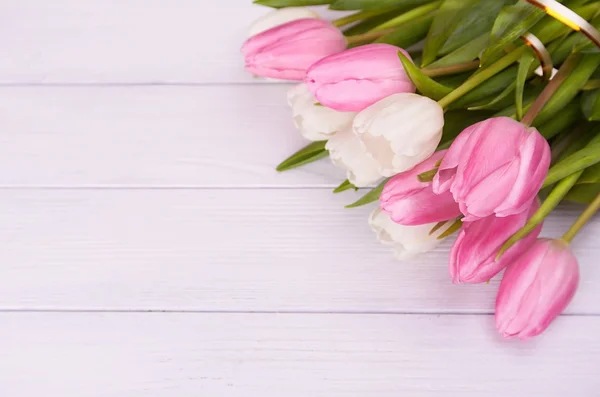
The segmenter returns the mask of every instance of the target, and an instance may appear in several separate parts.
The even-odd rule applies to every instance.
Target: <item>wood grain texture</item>
[[[0,196],[0,239],[2,246],[0,289],[0,309],[53,309],[249,311],[427,312],[492,313],[498,281],[475,286],[453,286],[446,270],[449,241],[435,251],[406,263],[395,261],[386,247],[377,242],[366,221],[370,207],[347,211],[342,205],[353,199],[353,194],[333,196],[328,190],[31,190],[4,190]],[[594,243],[600,232],[600,224],[594,222],[575,246],[581,262],[583,283],[568,313],[600,314],[600,272],[595,264],[600,251]],[[575,208],[567,208],[547,220],[544,236],[559,236],[573,218]]]
[[[169,397],[223,396],[227,397],[282,396],[296,397],[315,396],[402,396],[495,397],[518,396],[536,397],[595,396],[600,385],[596,370],[600,365],[600,317],[562,317],[542,338],[529,342],[505,341],[495,334],[492,316],[441,316],[266,314],[203,314],[9,313],[0,315],[0,383],[4,395],[15,397],[29,397],[41,393],[51,396],[79,396],[84,390],[87,397]]]
[[[271,9],[252,5],[251,0],[220,1],[194,0],[115,0],[93,1],[65,0],[46,1],[34,0],[3,0],[0,4],[0,45],[3,55],[0,64],[0,84],[143,83],[256,83],[265,81],[255,79],[244,71],[240,48],[247,36],[248,27],[252,21]],[[325,18],[345,14],[337,12],[321,12]]]
[[[221,87],[3,87],[0,91],[0,186],[137,186],[235,187],[336,186],[346,177],[326,159],[299,169],[280,174],[275,171],[276,165],[289,155],[307,144],[293,125],[290,110],[286,102],[287,85],[264,85],[244,87],[233,86]]]

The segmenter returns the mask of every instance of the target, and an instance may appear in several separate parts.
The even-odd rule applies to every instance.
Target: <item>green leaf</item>
[[[537,128],[541,135],[548,139],[552,138],[581,119],[581,114],[579,105],[576,103],[572,103],[568,105],[557,114],[552,119],[541,125]]]
[[[577,172],[592,166],[600,162],[600,135],[596,135],[584,148],[562,159],[551,168],[544,183],[544,187],[549,186]]]
[[[434,0],[336,0],[326,2],[331,4],[329,8],[333,10],[367,10],[391,7],[398,7],[407,10],[414,7],[432,2]]]
[[[422,94],[435,100],[438,100],[449,94],[452,90],[451,88],[441,85],[429,77],[424,75],[419,68],[408,59],[400,50],[398,53],[400,59],[407,74],[413,83]]]
[[[571,102],[580,91],[600,64],[600,54],[596,53],[585,53],[582,58],[571,74],[564,81],[536,118],[534,125],[540,125],[550,120],[564,108],[567,104]]]
[[[426,66],[436,60],[438,52],[451,34],[459,24],[462,18],[478,0],[444,0],[439,9],[433,21],[424,44],[422,66]]]
[[[451,108],[461,108],[466,107],[490,96],[503,91],[508,86],[514,82],[517,74],[517,66],[511,66],[486,81],[451,105]]]
[[[466,62],[472,61],[478,58],[480,53],[489,45],[489,33],[486,33],[457,49],[427,66],[430,68],[435,68],[444,67]]]
[[[581,204],[588,204],[592,202],[597,196],[600,192],[600,183],[596,184],[583,184],[574,186],[565,197],[565,200]]]
[[[346,180],[340,184],[333,192],[334,193],[340,193],[351,189],[358,190],[358,188],[352,184],[349,180]]]
[[[514,4],[515,0],[481,0],[472,7],[462,19],[460,23],[451,34],[440,50],[438,54],[446,55],[483,35],[488,33],[491,29],[497,16],[503,7],[507,5]]]
[[[353,203],[346,206],[346,208],[355,208],[366,205],[379,200],[381,194],[389,178],[388,178],[383,181],[376,187],[367,193],[357,201]]]
[[[437,239],[440,240],[444,239],[448,237],[456,232],[461,229],[462,225],[463,224],[462,219],[456,219],[448,228],[448,229],[438,236]]]
[[[519,0],[515,5],[505,7],[499,14],[495,21],[492,29],[490,38],[491,44],[482,54],[482,65],[486,66],[492,63],[503,51],[506,46],[516,40],[538,22],[546,15],[544,11],[534,6],[523,0]]]
[[[464,129],[471,125],[486,119],[492,116],[492,112],[486,111],[472,111],[459,109],[457,110],[450,110],[446,112],[444,116],[445,120],[441,142],[444,143],[454,140]]]
[[[523,100],[524,90],[527,79],[529,76],[530,69],[535,59],[534,55],[529,54],[525,54],[521,59],[519,63],[516,81],[515,100],[516,109],[517,115],[517,120],[520,121],[523,117]]]
[[[582,111],[587,120],[592,121],[596,121],[600,120],[600,89],[594,89],[596,90],[587,91],[583,92],[581,99],[581,105]]]
[[[482,105],[469,107],[468,110],[479,110],[498,109],[502,109],[509,105],[504,105],[504,103],[510,96],[514,91],[516,86],[516,82],[512,82],[499,94],[490,101]],[[512,102],[512,98],[508,100]]]
[[[586,169],[583,174],[581,178],[579,179],[578,184],[596,184],[596,183],[600,184],[600,163],[598,163]]]
[[[344,30],[344,35],[349,36],[357,35],[365,33],[386,22],[394,18],[399,15],[402,11],[398,9],[394,9],[383,14],[368,18]]]
[[[276,171],[281,172],[286,171],[318,160],[327,156],[328,152],[325,148],[327,141],[316,141],[318,142],[313,142],[295,153],[289,157],[276,167]]]
[[[254,4],[266,6],[274,8],[293,7],[311,6],[318,5],[324,5],[331,4],[333,0],[257,0],[253,1]]]
[[[383,36],[374,42],[378,43],[387,43],[402,48],[407,48],[422,40],[426,36],[433,20],[434,14],[428,15],[416,18],[404,24],[393,32]]]

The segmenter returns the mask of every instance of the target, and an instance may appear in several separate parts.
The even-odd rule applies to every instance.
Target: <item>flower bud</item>
[[[535,200],[528,211],[502,218],[493,216],[470,222],[464,222],[460,232],[453,246],[450,254],[449,271],[454,283],[480,283],[488,281],[513,262],[533,245],[541,231],[541,224],[525,237],[517,242],[498,259],[496,257],[504,243],[515,233],[525,225],[528,220],[540,207],[539,200]]]
[[[344,51],[327,57],[312,65],[306,74],[305,81],[319,102],[326,106],[339,111],[361,111],[367,107],[395,93],[415,92],[415,87],[406,73],[398,56],[399,51],[403,52],[410,60],[409,54],[401,48],[387,44],[369,44]]]
[[[340,112],[321,106],[316,105],[316,100],[305,84],[302,83],[291,88],[288,92],[288,104],[292,107],[293,120],[294,124],[298,129],[304,138],[313,141],[327,140],[334,134],[343,129],[347,130],[350,129],[355,113]]]
[[[297,20],[302,19],[313,18],[318,19],[319,15],[315,12],[307,8],[301,7],[288,7],[286,8],[276,9],[256,20],[249,28],[249,37],[251,37],[280,25]]]
[[[394,222],[404,225],[420,225],[445,221],[455,218],[461,214],[458,205],[454,200],[450,192],[446,192],[439,195],[434,194],[431,187],[432,182],[422,182],[418,179],[418,175],[434,168],[436,163],[443,157],[446,151],[435,152],[431,157],[410,170],[399,174],[391,178],[386,184],[380,198],[381,209],[389,215]]]
[[[467,128],[457,137],[444,158],[434,179],[433,190],[438,194],[450,190],[459,205],[466,221],[471,221],[491,216],[504,217],[520,213],[528,209],[539,191],[547,175],[550,163],[550,148],[547,142],[535,128],[528,127],[508,117],[496,117],[475,124]]]
[[[381,175],[378,169],[378,165],[374,159],[366,152],[364,147],[350,127],[337,131],[327,142],[326,148],[334,165],[347,171],[347,178],[355,187],[366,187],[381,179]]]
[[[273,28],[258,34],[248,39],[241,48],[245,59],[246,70],[258,76],[285,80],[300,81],[305,77],[306,70],[317,61],[327,56],[343,51],[347,44],[346,39],[340,31],[330,23],[324,20],[311,18],[296,20]]]
[[[404,260],[413,258],[419,254],[430,251],[437,247],[443,240],[437,239],[451,225],[451,221],[446,225],[432,234],[429,234],[436,224],[430,224],[415,226],[406,226],[395,223],[385,212],[378,208],[371,213],[369,223],[372,229],[377,235],[382,244],[392,247],[396,258],[400,260]]]
[[[357,114],[353,122],[353,129],[367,152],[378,164],[380,175],[387,177],[409,170],[432,155],[440,142],[444,123],[443,109],[434,101],[427,97],[411,93],[401,93],[392,95],[376,103]]]
[[[516,337],[523,340],[536,336],[544,332],[551,323],[570,303],[578,287],[580,276],[578,262],[567,243],[560,240],[538,239],[530,249],[507,268],[500,286],[496,302],[496,312],[495,316],[497,329],[506,338]]]

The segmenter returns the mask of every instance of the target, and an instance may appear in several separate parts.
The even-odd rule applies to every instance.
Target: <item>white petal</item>
[[[425,160],[434,152],[441,139],[444,124],[443,109],[434,101],[421,95],[410,93],[399,93],[386,98],[365,109],[356,116],[353,123],[353,129],[364,144],[368,153],[372,155],[379,165],[381,175],[392,176],[398,173],[406,171]]]
[[[382,176],[379,172],[379,168],[377,164],[371,156],[367,155],[362,145],[350,128],[347,128],[340,131],[329,139],[326,147],[329,152],[332,162],[337,166],[346,170],[348,179],[352,183],[358,187],[366,187],[378,181]]]
[[[326,140],[339,131],[343,129],[349,129],[356,113],[344,112],[339,112],[323,106],[316,105],[317,101],[304,83],[293,87],[288,91],[287,100],[292,109],[292,115],[294,124],[305,138],[312,141]]]
[[[437,247],[443,240],[436,239],[453,223],[449,222],[433,234],[429,234],[432,229],[436,224],[435,223],[417,226],[408,226],[400,225],[392,221],[390,217],[380,209],[376,208],[371,214],[369,218],[369,223],[372,229],[377,235],[378,239],[384,244],[392,247],[397,259],[404,260],[413,258],[419,254],[430,251]]]
[[[289,7],[275,10],[261,17],[254,22],[249,29],[249,37],[253,36],[275,27],[295,20],[307,18],[319,18],[319,15],[315,12],[303,7]]]

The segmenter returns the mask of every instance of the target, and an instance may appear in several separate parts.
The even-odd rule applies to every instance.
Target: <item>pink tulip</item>
[[[547,142],[535,128],[529,128],[518,122],[507,117],[496,117],[477,123],[467,128],[457,137],[444,158],[434,179],[433,190],[438,194],[450,190],[468,222],[490,216],[504,217],[520,213],[528,209],[535,198],[546,177],[550,163],[550,148]]]
[[[550,324],[570,303],[575,293],[579,283],[579,269],[577,260],[567,243],[560,240],[538,239],[526,253],[515,261],[506,271],[500,287],[496,302],[496,326],[499,332],[506,338],[515,337],[524,340],[541,334]]]
[[[313,18],[304,18],[280,25],[249,38],[242,47],[242,52],[245,58],[246,70],[258,76],[287,80],[300,81],[305,77],[306,70],[317,61],[327,56],[343,51],[347,47],[347,42],[341,31],[327,21]]]
[[[440,151],[433,154],[430,158],[408,171],[398,174],[389,180],[385,186],[380,198],[381,209],[388,214],[395,223],[408,226],[413,226],[450,220],[459,216],[460,210],[449,191],[438,195],[434,194],[431,187],[432,182],[422,182],[418,181],[418,175],[434,168],[436,163],[443,157],[446,151]]]
[[[415,92],[416,88],[407,75],[398,56],[399,51],[411,59],[407,52],[398,47],[387,44],[369,44],[344,51],[340,53],[324,58],[309,68],[306,75],[305,82],[313,94],[321,104],[338,111],[345,111],[358,112],[393,94],[407,92]]]
[[[520,240],[508,250],[496,261],[496,257],[503,244],[515,233],[524,226],[527,221],[540,207],[539,201],[535,200],[528,211],[502,218],[492,216],[471,222],[465,222],[453,246],[450,254],[449,271],[454,284],[467,283],[478,283],[487,282],[531,247],[535,242],[542,228],[541,224],[524,238]]]

